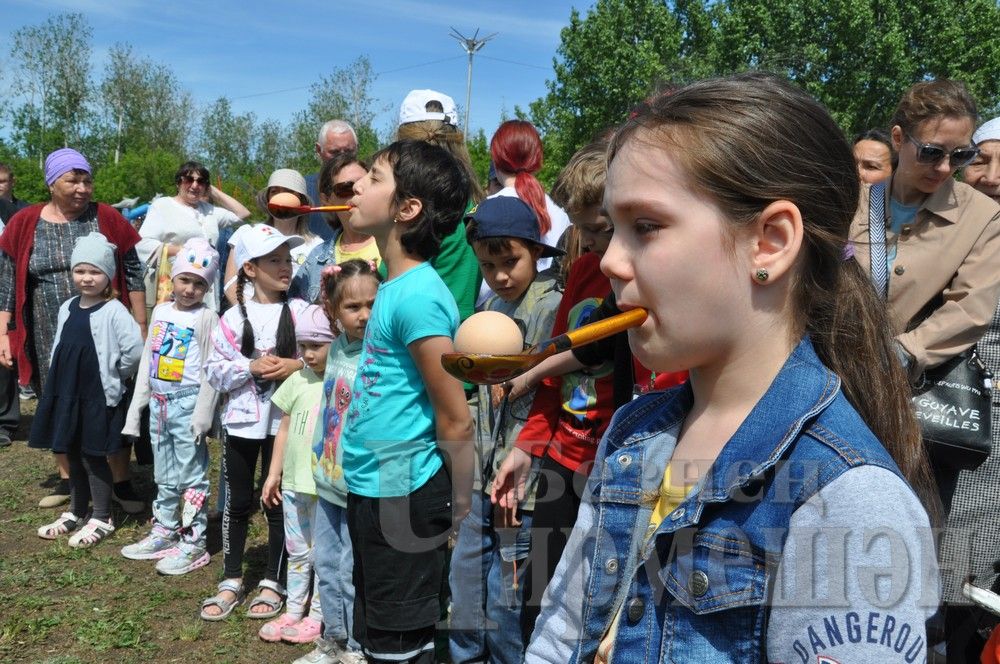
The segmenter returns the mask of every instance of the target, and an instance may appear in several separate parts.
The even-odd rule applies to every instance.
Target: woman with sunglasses
[[[886,236],[887,299],[897,354],[913,381],[925,370],[941,364],[979,342],[993,317],[1000,294],[1000,205],[972,187],[953,178],[955,171],[972,163],[980,152],[972,140],[977,116],[975,103],[962,83],[946,80],[916,83],[904,95],[893,116],[891,134],[899,164],[886,184],[883,196]],[[949,532],[945,539],[962,539],[962,555],[956,556],[942,548],[942,584],[944,638],[948,643],[949,661],[964,661],[964,647],[956,639],[962,616],[954,611],[967,603],[959,589],[971,562],[970,542],[977,536],[968,530],[961,533]],[[865,187],[851,229],[856,258],[865,270],[879,270],[871,261],[869,233],[872,198],[877,206],[878,189]],[[935,465],[934,470],[945,511],[949,513],[948,528],[955,527],[950,514],[959,471]]]
[[[307,257],[304,263],[293,279],[289,292],[290,297],[297,297],[317,303],[321,286],[321,273],[324,267],[341,263],[351,259],[359,259],[380,264],[380,256],[373,237],[353,231],[348,222],[350,214],[345,211],[325,214],[327,222],[333,230],[333,236],[314,248]],[[368,166],[353,153],[340,153],[325,162],[318,175],[317,186],[321,205],[345,205],[353,196],[353,184],[367,173]]]
[[[980,152],[971,141],[977,118],[976,105],[963,84],[948,79],[916,83],[903,96],[892,119],[891,138],[898,155],[898,166],[885,185],[883,199],[886,236],[887,301],[895,334],[897,351],[911,378],[954,357],[979,341],[992,317],[1000,289],[1000,205],[953,177],[956,170],[970,164]],[[866,270],[872,269],[869,247],[869,208],[875,188],[865,186],[850,232],[856,249],[855,257]]]
[[[217,248],[220,229],[237,225],[250,216],[250,211],[233,198],[211,185],[209,171],[202,163],[189,161],[182,164],[175,173],[176,195],[172,197],[162,197],[153,201],[139,230],[141,238],[136,250],[147,267],[147,274],[155,274],[164,245],[171,260],[189,238],[198,237],[206,239],[212,246]],[[217,310],[219,300],[214,287],[205,296],[205,304]],[[147,308],[155,304],[149,297],[151,288],[155,297],[156,284],[147,287]],[[214,205],[208,201],[209,196],[223,206]]]

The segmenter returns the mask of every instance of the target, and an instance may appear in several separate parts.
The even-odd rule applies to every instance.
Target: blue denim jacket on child
[[[850,469],[870,463],[900,475],[896,464],[840,391],[840,379],[821,363],[807,337],[799,343],[764,395],[721,452],[708,474],[651,534],[649,521],[667,463],[673,452],[678,430],[691,406],[692,396],[688,385],[642,397],[618,411],[600,447],[574,532],[548,589],[528,652],[526,662],[591,662],[614,617],[619,617],[612,662],[766,662],[767,633],[775,572],[783,550],[792,513],[819,490]]]

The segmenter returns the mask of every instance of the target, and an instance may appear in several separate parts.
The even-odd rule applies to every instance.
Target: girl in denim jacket
[[[927,651],[924,622],[935,610],[939,590],[928,514],[918,497],[933,493],[905,378],[894,353],[885,313],[857,262],[842,260],[859,187],[850,148],[825,109],[801,91],[771,76],[748,74],[697,83],[652,100],[620,129],[611,142],[605,201],[615,232],[602,262],[621,310],[643,306],[650,316],[628,335],[637,360],[657,372],[689,370],[691,379],[680,387],[640,397],[617,412],[598,450],[576,525],[545,596],[526,656],[526,662],[923,662]],[[500,501],[514,500],[517,488],[509,486]]]

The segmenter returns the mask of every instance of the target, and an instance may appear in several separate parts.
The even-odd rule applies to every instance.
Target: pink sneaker
[[[321,621],[317,620],[311,616],[307,616],[293,625],[285,627],[281,629],[281,639],[286,642],[298,644],[305,643],[311,643],[321,636],[323,626]]]
[[[283,629],[288,628],[300,622],[300,618],[293,616],[287,612],[277,618],[266,622],[260,629],[258,634],[261,639],[268,642],[280,642],[282,639],[282,633]]]

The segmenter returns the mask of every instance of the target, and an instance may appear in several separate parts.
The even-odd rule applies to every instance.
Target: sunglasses
[[[346,181],[337,183],[332,186],[332,193],[339,198],[350,198],[354,196],[353,188],[356,181]]]
[[[927,164],[937,164],[947,156],[949,160],[949,164],[952,169],[964,167],[974,161],[981,151],[978,147],[972,146],[956,148],[949,153],[943,147],[934,144],[920,143],[907,133],[907,138],[916,148],[916,158],[918,163]]]
[[[180,178],[182,182],[189,185],[194,184],[200,184],[207,185],[209,181],[204,178],[189,175],[185,175]]]

